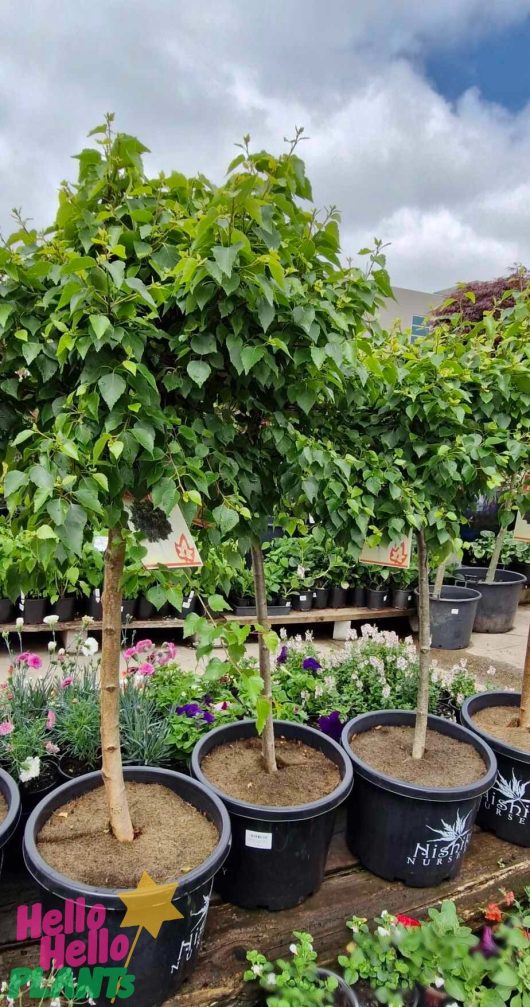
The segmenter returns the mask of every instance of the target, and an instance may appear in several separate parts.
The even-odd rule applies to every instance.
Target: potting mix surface
[[[218,830],[204,815],[167,788],[157,784],[125,783],[135,835],[133,843],[119,843],[110,831],[105,790],[103,786],[79,797],[58,809],[45,824],[36,841],[40,854],[51,867],[73,880],[96,886],[114,888],[130,888],[137,884],[145,870],[158,883],[176,880],[201,864],[212,852],[218,841]]]
[[[513,747],[525,751],[530,751],[530,729],[518,726],[518,708],[513,706],[491,706],[483,709],[474,714],[472,719],[480,729]]]
[[[212,783],[228,795],[251,804],[280,807],[307,804],[318,800],[335,790],[341,779],[339,770],[327,757],[317,750],[300,742],[280,738],[276,738],[277,773],[267,774],[263,763],[260,738],[249,738],[218,746],[203,759],[201,766],[203,772]]]
[[[0,794],[0,824],[4,820],[7,815],[8,810],[8,806],[6,801],[2,794]]]
[[[412,754],[414,728],[394,725],[377,727],[353,736],[350,742],[352,752],[369,766],[390,777],[420,786],[448,789],[469,784],[484,776],[487,768],[482,758],[473,746],[436,731],[428,730],[427,735],[425,753],[421,760],[414,760]]]

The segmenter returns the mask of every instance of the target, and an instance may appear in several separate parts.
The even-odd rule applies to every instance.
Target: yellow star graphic
[[[182,919],[182,914],[172,905],[172,899],[177,887],[176,882],[158,885],[145,870],[136,889],[125,892],[119,895],[127,910],[120,926],[145,928],[153,938],[157,938],[162,925],[166,921]]]

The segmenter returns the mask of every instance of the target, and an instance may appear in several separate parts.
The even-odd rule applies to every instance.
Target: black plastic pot
[[[30,598],[26,597],[21,608],[24,622],[30,625],[35,625],[42,623],[47,612],[48,603],[46,598]]]
[[[60,622],[64,622],[73,621],[75,614],[76,598],[73,594],[59,598],[51,607],[51,613],[58,616]]]
[[[510,569],[523,574],[526,580],[526,585],[530,584],[530,562],[513,561],[510,565]]]
[[[57,764],[55,760],[51,758],[47,758],[41,761],[41,772],[39,776],[33,780],[20,784],[20,790],[22,818],[26,818],[43,798],[56,789],[62,782],[62,778]]]
[[[486,707],[505,706],[513,708],[515,717],[522,695],[515,693],[489,691],[477,694],[466,700],[461,711],[462,723],[486,742],[494,750],[498,764],[498,774],[494,785],[483,798],[477,819],[479,825],[497,835],[501,839],[525,847],[530,847],[530,752],[515,748],[483,730],[473,721],[473,715]]]
[[[398,609],[408,609],[414,606],[415,596],[413,587],[405,588],[398,588],[394,587],[392,590],[392,607]]]
[[[217,728],[209,732],[198,742],[192,753],[191,774],[213,790],[223,801],[229,811],[232,828],[232,848],[224,867],[216,879],[216,888],[225,900],[246,908],[285,909],[297,905],[320,887],[323,879],[327,854],[332,835],[336,808],[345,800],[351,789],[353,776],[351,765],[338,744],[322,733],[306,726],[284,721],[275,721],[275,735],[298,740],[320,751],[338,767],[341,775],[341,783],[330,795],[310,804],[282,807],[254,805],[231,797],[210,783],[201,768],[202,759],[217,746],[256,736],[255,722],[242,721]]]
[[[96,771],[96,766],[89,767],[70,756],[65,753],[59,757],[57,764],[61,781],[75,779],[90,772]]]
[[[164,922],[156,940],[143,928],[127,971],[134,977],[134,994],[129,998],[134,1007],[158,1007],[175,993],[192,970],[200,945],[206,921],[213,878],[226,858],[230,844],[230,822],[222,803],[212,792],[188,777],[164,769],[145,767],[124,767],[125,780],[166,786],[206,815],[218,827],[219,842],[207,860],[180,880],[172,902],[183,918]],[[102,785],[100,772],[86,775],[63,785],[35,808],[26,826],[23,847],[25,864],[32,877],[43,890],[46,908],[57,908],[63,911],[65,899],[84,899],[88,908],[96,904],[105,906],[106,916],[103,926],[109,931],[110,943],[119,934],[125,934],[131,944],[137,932],[137,927],[120,928],[126,910],[115,889],[91,887],[72,880],[56,871],[45,862],[38,851],[36,839],[44,824],[55,811],[72,799]],[[94,1000],[99,1007],[108,1007],[109,1001],[104,995]],[[75,933],[75,939],[86,940],[87,934]]]
[[[190,614],[196,611],[198,600],[193,590],[183,601],[181,610],[174,610],[174,617],[184,619]]]
[[[379,609],[391,606],[390,605],[390,588],[382,589],[367,588],[367,607],[370,609]]]
[[[122,602],[121,615],[121,619],[123,625],[135,618],[135,615],[137,603],[137,599],[123,599]]]
[[[87,600],[86,607],[86,614],[96,621],[102,621],[102,609],[101,594],[98,588],[98,590],[92,593]]]
[[[357,586],[350,589],[348,593],[348,599],[352,606],[357,607],[366,607],[366,589],[361,586]]]
[[[471,840],[473,827],[482,797],[494,783],[497,765],[492,749],[476,735],[459,725],[435,716],[429,716],[429,729],[471,744],[485,760],[485,773],[479,780],[466,786],[444,789],[427,788],[404,782],[385,775],[360,760],[352,751],[349,743],[352,736],[380,725],[414,726],[415,713],[406,711],[377,711],[356,717],[345,726],[342,735],[342,744],[352,761],[354,769],[354,787],[347,805],[347,841],[351,850],[369,871],[389,881],[401,881],[412,887],[431,887],[456,876]]]
[[[8,808],[6,817],[0,821],[0,877],[2,872],[3,854],[4,848],[15,832],[17,828],[21,813],[21,804],[19,790],[13,778],[4,770],[0,769],[0,793],[6,801]]]
[[[308,589],[307,591],[300,593],[293,593],[289,596],[292,609],[298,611],[310,611],[313,606],[313,595],[312,591]]]
[[[8,623],[12,621],[14,614],[15,609],[13,603],[8,599],[0,599],[0,623]]]
[[[441,648],[450,650],[461,649],[468,647],[476,617],[477,610],[481,597],[480,591],[471,588],[449,585],[443,585],[440,598],[434,599],[431,595],[429,604],[430,614],[431,648]],[[419,598],[419,589],[415,588],[415,596]]]
[[[328,607],[329,598],[330,592],[328,588],[315,588],[313,592],[313,608],[318,609],[324,609]]]
[[[137,601],[136,614],[136,618],[142,620],[148,620],[159,617],[155,606],[142,594]]]
[[[347,588],[337,587],[332,587],[330,591],[329,603],[329,607],[334,608],[341,608],[346,607],[347,601]]]
[[[467,587],[476,588],[481,594],[481,599],[478,605],[473,628],[475,632],[490,633],[501,633],[508,632],[514,625],[517,609],[526,580],[524,575],[513,570],[497,569],[494,582],[490,584],[484,583],[488,567],[460,567],[457,571],[457,576],[464,578]]]

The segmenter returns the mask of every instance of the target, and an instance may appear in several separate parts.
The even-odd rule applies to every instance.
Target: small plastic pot
[[[350,589],[348,593],[348,602],[354,607],[358,607],[362,608],[366,607],[366,589],[362,586],[357,586]]]
[[[337,587],[332,587],[330,591],[329,606],[332,608],[341,608],[346,607],[347,601],[347,588]]]
[[[457,571],[457,576],[464,578],[466,587],[474,588],[480,592],[481,596],[477,609],[473,628],[474,632],[487,633],[501,633],[508,632],[513,627],[517,610],[526,579],[524,575],[513,570],[497,569],[494,582],[490,585],[485,582],[488,567],[460,567]]]
[[[102,621],[102,610],[101,593],[99,589],[97,589],[88,597],[86,605],[86,614],[96,621]]]
[[[293,610],[300,611],[310,611],[313,606],[313,595],[312,591],[308,589],[307,591],[300,593],[294,593],[290,595],[291,606]]]
[[[351,765],[338,744],[322,733],[306,726],[284,721],[275,721],[275,735],[297,740],[320,751],[340,769],[341,782],[330,795],[309,804],[280,807],[257,805],[231,797],[213,785],[202,771],[201,764],[205,756],[217,746],[256,736],[254,721],[242,721],[219,727],[209,732],[195,745],[191,760],[191,774],[210,788],[223,801],[229,812],[232,826],[232,850],[216,881],[216,888],[225,900],[246,908],[286,909],[297,905],[320,888],[323,879],[327,854],[332,835],[336,808],[345,800],[351,789],[353,777]]]
[[[60,622],[68,622],[73,620],[75,615],[76,601],[75,595],[68,595],[58,599],[51,607],[51,613],[58,616]]]
[[[415,597],[414,590],[412,587],[406,588],[400,588],[392,587],[392,607],[396,609],[407,609],[414,607]]]
[[[330,592],[328,588],[315,588],[313,592],[313,608],[322,610],[328,607],[329,599]]]
[[[172,902],[183,918],[164,922],[156,941],[146,929],[142,930],[128,970],[134,978],[134,992],[129,1001],[136,1007],[159,1007],[176,992],[193,968],[205,927],[213,878],[226,858],[230,845],[230,822],[222,803],[212,792],[188,777],[164,769],[147,767],[124,767],[125,780],[149,784],[159,784],[172,790],[208,817],[216,825],[220,840],[211,855],[200,865],[180,880]],[[78,796],[101,786],[101,773],[96,772],[66,783],[46,798],[34,809],[25,829],[23,851],[26,867],[36,883],[43,889],[47,909],[54,908],[63,912],[65,900],[84,899],[87,907],[103,904],[106,914],[103,926],[108,930],[110,944],[118,934],[125,935],[131,944],[137,932],[137,926],[122,928],[125,908],[118,896],[119,890],[85,885],[55,871],[40,855],[36,840],[44,824],[56,810]],[[98,1007],[108,1007],[109,1000],[104,995],[94,1000]],[[87,941],[87,933],[76,933],[74,938]]]
[[[465,648],[469,646],[477,611],[481,598],[481,592],[472,588],[449,585],[443,585],[440,598],[435,599],[430,596],[430,618],[431,648],[441,648],[451,650]],[[415,595],[418,600],[419,594],[419,588],[415,588]]]
[[[174,610],[174,617],[181,619],[185,619],[190,614],[196,611],[198,600],[193,590],[183,601],[181,610]]]
[[[62,754],[58,760],[57,765],[61,781],[75,779],[90,772],[96,771],[96,766],[89,767],[66,754]]]
[[[47,795],[56,789],[62,782],[62,778],[56,761],[51,758],[47,758],[41,762],[41,774],[35,780],[20,784],[20,790],[22,817],[26,818],[40,801]]]
[[[355,717],[343,729],[342,744],[352,761],[354,769],[354,786],[347,805],[347,841],[350,849],[369,871],[389,881],[401,881],[412,887],[432,887],[457,875],[471,840],[473,828],[482,796],[489,790],[495,779],[497,768],[495,756],[491,748],[476,735],[459,725],[435,716],[429,716],[428,725],[430,729],[470,744],[480,753],[485,763],[484,775],[478,780],[466,786],[444,789],[437,789],[415,785],[387,776],[360,760],[350,749],[351,736],[382,725],[414,726],[415,713],[406,711],[377,711]]]
[[[2,872],[3,854],[4,848],[16,831],[21,815],[21,803],[19,790],[15,781],[6,771],[0,769],[0,793],[6,801],[8,809],[7,814],[0,822],[0,877]]]
[[[122,599],[121,616],[122,625],[130,621],[135,618],[135,615],[137,603],[137,599]]]
[[[464,702],[461,712],[461,720],[464,725],[487,743],[494,750],[498,764],[498,774],[493,786],[483,797],[477,820],[479,825],[506,841],[525,847],[530,847],[530,752],[516,748],[488,733],[478,726],[473,718],[474,714],[488,707],[503,706],[514,708],[514,717],[520,705],[521,693],[495,692],[488,691],[474,695]]]
[[[27,625],[36,625],[42,623],[46,615],[48,606],[48,602],[46,598],[31,598],[25,597],[23,604],[23,608],[21,602],[21,609],[24,621]]]
[[[390,588],[382,589],[367,588],[367,607],[372,610],[385,608],[390,606]]]
[[[0,623],[8,623],[12,621],[14,614],[15,609],[13,603],[8,599],[0,599]]]
[[[138,598],[136,612],[136,618],[140,620],[148,620],[159,617],[155,605],[150,602],[143,594]]]

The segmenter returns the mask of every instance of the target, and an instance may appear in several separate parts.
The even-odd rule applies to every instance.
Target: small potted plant
[[[19,589],[19,579],[17,570],[15,546],[15,539],[5,519],[0,517],[0,623],[8,623],[13,619],[15,610],[15,602],[18,597]]]
[[[367,608],[374,610],[390,607],[391,602],[390,579],[392,572],[390,568],[382,567],[371,567],[370,570],[367,594]]]
[[[85,773],[94,771],[100,764],[99,707],[99,691],[96,669],[90,666],[74,671],[67,667],[63,669],[65,673],[60,681],[60,687],[55,703],[55,712],[56,716],[55,733],[60,752],[58,763],[60,774],[66,779],[72,779]]]
[[[392,589],[392,607],[398,609],[409,609],[414,607],[415,601],[414,588],[417,582],[418,576],[416,565],[412,564],[408,569],[392,569],[391,575]]]
[[[349,576],[350,584],[351,585],[348,594],[348,603],[357,608],[365,608],[367,602],[366,591],[366,587],[370,574],[370,570],[362,564],[357,563],[352,566]]]
[[[73,620],[76,612],[78,584],[80,573],[80,568],[72,563],[63,567],[55,566],[51,568],[47,592],[50,603],[50,612],[58,617],[60,622],[68,622]]]
[[[313,590],[312,577],[302,564],[299,564],[296,569],[291,572],[289,583],[289,598],[291,602],[292,609],[298,611],[310,611],[313,606]]]
[[[25,531],[17,534],[16,545],[16,556],[17,578],[21,596],[20,607],[25,623],[36,625],[43,622],[48,609],[48,599],[47,595],[50,578],[46,566],[42,561],[42,541],[37,536],[35,532]]]
[[[342,608],[346,606],[349,583],[349,576],[351,568],[351,560],[343,553],[333,552],[329,562],[328,576],[331,586],[329,600],[329,604],[331,608]]]
[[[258,986],[262,993],[256,997],[256,1007],[359,1007],[359,1002],[355,994],[340,976],[328,970],[318,968],[316,963],[317,957],[310,934],[295,931],[293,935],[297,942],[290,945],[290,958],[270,962],[266,956],[255,950],[247,952],[248,967],[244,974],[245,980]]]

